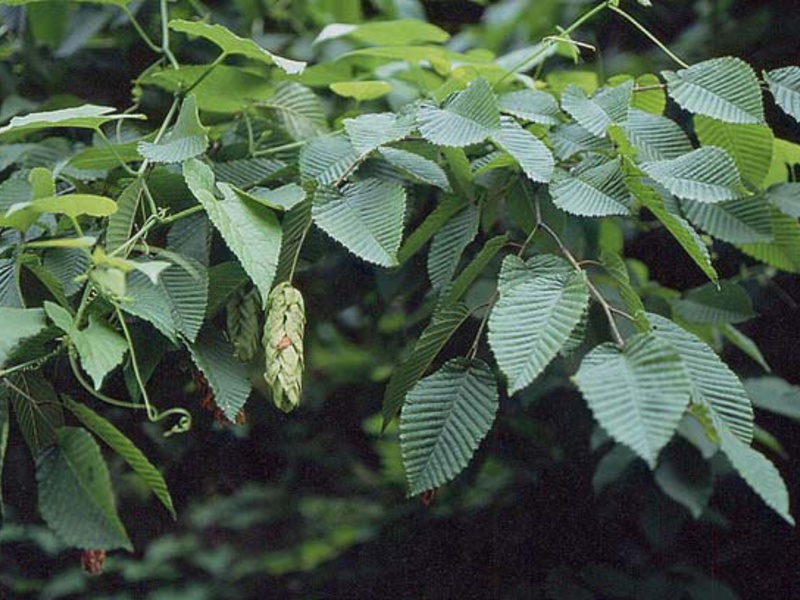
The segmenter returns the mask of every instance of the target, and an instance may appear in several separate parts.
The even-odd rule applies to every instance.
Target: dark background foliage
[[[121,512],[138,552],[110,556],[103,576],[90,579],[81,574],[77,552],[66,550],[38,524],[32,465],[14,430],[3,480],[12,521],[0,535],[0,589],[5,597],[213,598],[274,597],[331,598],[788,598],[800,595],[797,572],[800,538],[735,477],[718,479],[709,510],[698,520],[660,492],[643,463],[634,463],[598,492],[596,467],[610,445],[597,436],[589,412],[575,390],[550,385],[564,374],[552,373],[533,389],[502,402],[498,422],[467,473],[425,505],[419,498],[406,499],[395,434],[378,435],[378,413],[387,371],[401,348],[421,330],[414,321],[422,263],[413,263],[391,277],[342,253],[329,256],[297,277],[309,305],[309,364],[303,408],[285,417],[263,401],[249,403],[246,427],[221,426],[199,406],[199,393],[190,383],[190,364],[167,362],[154,378],[154,396],[175,398],[198,416],[191,433],[168,441],[134,415],[120,411],[115,422],[163,468],[181,518],[175,524],[153,500],[141,497],[139,485],[112,463]],[[61,32],[60,43],[48,45],[25,27],[20,10],[3,8],[4,27],[22,32],[24,46],[0,63],[0,98],[15,95],[47,104],[54,96],[70,94],[95,103],[127,107],[131,81],[153,58],[116,13],[81,5],[83,31]],[[643,22],[689,62],[724,54],[744,57],[758,69],[800,63],[798,2],[759,2],[741,0],[655,1],[653,9],[637,11]],[[532,1],[511,3],[424,2],[425,14],[464,43],[502,52],[524,40],[536,39],[587,5]],[[783,274],[754,299],[758,317],[742,328],[756,341],[777,375],[800,385],[797,356],[800,333],[800,279]],[[580,32],[580,37],[601,49],[591,64],[606,75],[672,68],[632,27],[609,14]],[[626,254],[648,264],[653,279],[679,290],[704,283],[701,274],[662,232],[653,231],[627,241]],[[328,13],[307,9],[313,2],[274,3],[259,28],[301,55]],[[759,412],[756,421],[780,440],[786,454],[769,453],[790,487],[794,514],[800,514],[800,438],[796,422]],[[255,2],[206,2],[225,23],[249,32],[260,6]],[[720,276],[734,276],[746,259],[731,248],[718,248]],[[796,125],[767,105],[778,136],[799,141]],[[758,372],[745,356],[733,350],[724,358],[741,373]],[[363,12],[376,18],[392,14],[391,2],[363,3]],[[156,23],[158,4],[148,3],[138,13],[144,23]],[[164,110],[163,99],[144,97],[144,111],[157,115]],[[501,12],[516,4],[523,18],[504,23]],[[92,27],[112,44],[92,45]],[[466,330],[456,344],[468,344],[475,330]],[[671,452],[694,452],[674,442]]]

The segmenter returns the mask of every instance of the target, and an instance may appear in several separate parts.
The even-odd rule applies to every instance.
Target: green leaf
[[[794,66],[789,66],[764,73],[764,79],[768,84],[777,104],[789,115],[793,117],[796,121],[800,122],[800,67]]]
[[[103,381],[107,374],[120,364],[128,348],[124,338],[105,322],[90,314],[88,327],[82,330],[73,331],[70,336],[77,350],[82,367],[91,377],[96,389],[100,389]]]
[[[688,137],[678,124],[668,118],[631,108],[628,114],[628,118],[623,127],[625,133],[637,151],[637,159],[644,161],[658,161],[675,159],[692,151],[692,146]]]
[[[768,243],[773,240],[772,223],[772,215],[769,205],[765,202],[763,197],[745,197],[716,204],[709,204],[685,200],[681,202],[681,206],[688,219],[696,226],[718,239],[732,243]]]
[[[729,324],[725,324],[719,327],[719,330],[727,341],[728,341],[761,366],[766,372],[771,372],[772,370],[758,347],[752,339],[747,336],[738,329]]]
[[[58,110],[32,113],[22,116],[13,117],[7,126],[0,128],[0,137],[10,133],[17,134],[28,133],[44,129],[55,128],[83,128],[96,130],[106,122],[127,119],[145,119],[145,115],[137,114],[113,114],[116,108],[87,104],[78,107]]]
[[[51,322],[57,327],[69,335],[74,332],[75,326],[74,316],[69,310],[59,305],[52,302],[46,301],[44,304],[44,310]]]
[[[223,200],[217,200],[214,195],[214,176],[211,168],[194,158],[184,163],[183,170],[185,181],[194,195],[203,206],[211,221],[259,290],[262,298],[266,298],[271,288],[277,267],[282,237],[280,225],[274,213],[263,205],[240,198],[229,185],[221,183],[216,186],[223,194]]]
[[[3,525],[5,516],[2,485],[2,476],[8,439],[9,426],[10,422],[9,405],[8,397],[5,388],[0,388],[0,529]]]
[[[589,294],[585,274],[571,269],[565,261],[548,255],[534,257],[525,263],[515,256],[506,256],[500,273],[498,286],[499,298],[492,309],[488,324],[488,341],[499,366],[509,380],[509,395],[529,386],[560,351],[581,319],[588,306]]]
[[[81,3],[89,3],[111,5],[122,7],[126,7],[130,2],[130,0],[69,0],[70,2]],[[24,5],[38,3],[50,3],[54,0],[1,0],[0,4],[11,5]]]
[[[146,71],[137,82],[143,85],[152,85],[157,86],[171,93],[179,93],[200,81],[192,91],[196,98],[198,108],[203,111],[228,114],[241,112],[245,106],[270,98],[274,95],[274,88],[267,78],[244,68],[219,64],[209,72],[208,65],[199,65],[183,66],[177,69],[169,67],[159,71]]]
[[[743,244],[737,245],[740,250],[762,262],[780,269],[791,272],[800,272],[800,224],[796,219],[786,215],[774,208],[771,212],[773,240],[769,243]]]
[[[201,37],[215,44],[227,55],[243,55],[250,59],[258,61],[268,65],[274,64],[289,74],[301,73],[306,66],[305,62],[290,60],[271,53],[250,39],[241,38],[222,25],[216,24],[210,24],[198,21],[194,22],[181,19],[174,19],[169,22],[170,29],[193,36]]]
[[[286,167],[284,162],[267,158],[250,158],[221,162],[216,162],[211,165],[217,179],[240,188],[248,188],[260,183],[269,178]]]
[[[580,152],[587,152],[595,150],[600,150],[609,148],[609,142],[605,139],[596,137],[577,123],[569,123],[554,127],[550,133],[550,141],[552,145],[555,156],[560,159],[565,160]]]
[[[122,548],[132,551],[133,547],[115,508],[109,473],[98,446],[87,431],[81,428],[65,427],[58,431],[55,445],[44,451],[37,461],[37,473],[39,509],[43,518],[54,532],[67,544],[83,549],[102,549],[107,550]]]
[[[744,385],[753,404],[757,408],[800,421],[800,387],[791,384],[779,377],[762,377],[760,378],[752,378],[745,380]]]
[[[382,407],[383,429],[392,421],[402,406],[407,393],[411,390],[429,367],[435,358],[453,334],[466,319],[469,315],[469,310],[462,304],[455,304],[446,307],[434,315],[431,321],[423,331],[407,358],[397,366],[390,379],[385,390]]]
[[[344,119],[343,124],[348,137],[356,151],[363,156],[390,142],[401,140],[413,130],[414,126],[413,120],[404,115],[399,116],[392,113],[373,113],[361,115],[353,119]]]
[[[531,180],[544,183],[549,182],[552,178],[554,166],[554,159],[548,148],[534,135],[520,126],[512,119],[504,116],[501,120],[501,128],[491,136],[491,140],[513,157],[521,167],[523,171]]]
[[[142,157],[137,150],[137,142],[132,141],[127,143],[115,144],[108,146],[94,146],[86,148],[75,154],[69,159],[68,166],[80,170],[95,170],[104,171],[114,169],[120,166],[120,158],[125,164],[142,161]]]
[[[161,163],[178,163],[203,154],[208,146],[209,142],[205,127],[201,123],[194,94],[189,94],[183,101],[177,120],[173,128],[158,142],[139,141],[138,148],[140,154],[152,162]]]
[[[427,104],[420,106],[417,118],[418,127],[423,137],[434,144],[451,147],[462,147],[482,141],[496,133],[500,126],[500,116],[496,98],[490,85],[483,78],[477,78],[464,90],[457,93],[440,108]]]
[[[58,281],[67,297],[71,297],[81,289],[84,284],[78,278],[88,272],[91,262],[85,251],[79,249],[63,248],[53,248],[44,252],[43,267]]]
[[[562,108],[568,113],[584,128],[597,137],[604,137],[610,125],[622,123],[627,118],[628,108],[632,99],[634,83],[633,81],[627,81],[615,87],[604,87],[598,90],[590,99],[582,89],[574,85],[570,85],[564,92],[561,98]]]
[[[695,263],[712,282],[718,281],[718,276],[712,264],[708,249],[700,237],[690,224],[681,217],[667,211],[663,200],[656,191],[642,183],[641,178],[635,175],[626,177],[626,185],[640,203],[645,207],[659,220]]]
[[[342,135],[313,138],[304,146],[299,156],[299,166],[301,174],[305,177],[315,179],[322,185],[330,185],[349,172],[358,161],[359,157],[355,149],[347,138]]]
[[[498,106],[501,112],[512,115],[522,120],[545,125],[557,125],[561,123],[561,114],[556,99],[552,94],[542,91],[526,89],[503,94],[498,97]]]
[[[645,163],[641,167],[644,172],[667,189],[671,193],[682,199],[695,200],[700,202],[713,203],[734,199],[742,195],[743,189],[738,170],[733,160],[725,150],[712,146],[706,146],[674,159]]]
[[[744,288],[737,284],[726,281],[722,281],[717,285],[709,283],[686,292],[683,298],[674,301],[673,305],[676,311],[682,318],[691,323],[708,324],[737,323],[749,320],[755,316],[750,298]]]
[[[82,215],[97,217],[105,217],[115,213],[118,205],[108,197],[90,194],[67,194],[67,195],[39,198],[30,202],[28,206],[36,212],[45,213],[63,214],[71,218],[75,218]]]
[[[58,396],[50,383],[39,373],[15,374],[4,381],[19,427],[30,450],[35,457],[41,450],[55,443],[55,434],[64,424],[63,408]]]
[[[263,204],[269,208],[281,211],[288,211],[306,199],[306,191],[300,186],[295,183],[289,183],[274,189],[270,189],[259,187],[252,188],[246,192],[236,189],[235,191],[239,194]]]
[[[435,235],[450,218],[466,206],[466,199],[453,195],[446,195],[413,233],[407,237],[397,255],[399,264],[403,264],[412,256],[429,240]]]
[[[620,295],[624,302],[631,316],[635,317],[636,320],[634,324],[639,331],[642,332],[649,330],[649,324],[645,312],[644,306],[641,299],[630,283],[630,278],[626,264],[622,258],[618,253],[605,249],[601,251],[600,259],[604,267],[619,289]]]
[[[446,31],[430,23],[414,19],[403,19],[399,20],[377,21],[355,24],[334,23],[326,26],[314,40],[314,44],[346,36],[367,44],[383,46],[399,46],[426,43],[440,44],[448,40],[450,36]]]
[[[800,183],[796,182],[786,182],[771,186],[766,193],[766,200],[770,203],[783,213],[783,214],[796,219],[800,218]]]
[[[359,81],[343,81],[331,83],[329,87],[334,93],[340,96],[348,98],[352,98],[358,101],[365,101],[377,99],[389,93],[392,89],[392,85],[386,81],[372,80],[363,80]]]
[[[301,248],[312,222],[312,202],[310,198],[290,209],[283,220],[283,239],[275,281],[277,283],[288,281],[292,276],[296,263],[299,259]]]
[[[622,350],[609,343],[598,346],[584,358],[574,379],[598,422],[615,440],[628,446],[654,469],[660,451],[672,437],[688,404],[691,391],[691,384],[680,357],[667,343],[652,335],[642,333],[629,338]]]
[[[118,429],[110,422],[85,405],[66,398],[65,402],[67,407],[79,421],[117,453],[147,485],[164,506],[175,520],[176,514],[165,480],[162,475],[140,450]]]
[[[312,90],[295,82],[285,81],[278,85],[272,97],[259,103],[258,106],[272,111],[280,124],[291,138],[298,141],[311,139],[326,132],[328,128],[327,122],[321,101]]]
[[[460,261],[462,253],[466,247],[476,237],[478,230],[478,210],[474,204],[470,204],[450,219],[434,237],[429,252],[427,266],[431,286],[435,289],[443,287],[450,282]]]
[[[380,154],[382,158],[405,174],[409,179],[430,185],[436,186],[445,191],[450,192],[450,184],[443,169],[435,162],[412,152],[396,148],[385,147],[380,149]]]
[[[2,334],[0,338],[0,367],[4,366],[10,354],[20,342],[39,333],[46,327],[45,314],[42,309],[32,309],[5,307],[0,307],[0,330]]]
[[[691,403],[701,405],[711,413],[712,421],[717,418],[732,432],[745,443],[749,444],[753,435],[753,413],[749,398],[741,382],[729,367],[723,363],[711,347],[694,335],[681,328],[667,318],[652,313],[648,315],[653,328],[653,334],[677,352],[691,383]]]
[[[208,295],[208,277],[205,267],[192,259],[182,256],[179,262],[174,262],[162,272],[156,284],[140,270],[128,274],[126,301],[121,304],[121,308],[128,313],[148,321],[170,340],[176,342],[179,334],[193,342],[204,320]]]
[[[473,260],[469,263],[452,283],[442,294],[440,302],[440,306],[444,308],[448,307],[459,301],[472,284],[496,255],[505,245],[508,241],[506,235],[500,235],[489,240],[483,247]]]
[[[576,169],[569,173],[558,171],[550,187],[550,191],[555,205],[566,212],[580,216],[597,217],[615,215],[629,215],[632,202],[624,181],[618,158],[583,169]]]
[[[727,123],[699,115],[694,117],[695,131],[701,144],[705,146],[714,146],[722,148],[733,158],[737,168],[745,181],[757,188],[761,186],[770,168],[774,142],[774,136],[769,126],[758,124],[737,124]]]
[[[234,349],[219,330],[209,327],[202,329],[196,342],[187,344],[195,364],[208,382],[214,395],[214,401],[230,422],[236,422],[236,417],[243,408],[251,392],[251,385],[246,366],[235,357]]]
[[[483,439],[491,428],[498,406],[498,395],[494,375],[485,363],[476,359],[457,358],[447,362],[440,370],[418,382],[409,392],[401,413],[399,430],[403,462],[409,486],[409,496],[416,495],[428,490],[437,488],[451,480],[466,467]]]
[[[720,446],[734,468],[751,488],[763,499],[765,503],[789,523],[794,525],[794,521],[789,511],[789,495],[784,482],[775,466],[765,457],[740,440],[726,429],[721,429],[720,434]]]
[[[659,488],[670,498],[687,508],[695,519],[699,519],[707,507],[713,491],[713,474],[709,463],[703,459],[698,450],[687,444],[681,445],[671,445],[666,448],[657,468],[654,473],[654,479]]]
[[[357,256],[381,266],[389,267],[399,265],[397,255],[402,238],[406,198],[404,189],[394,184],[375,179],[368,179],[345,185],[340,191],[332,187],[320,188],[315,195],[312,213],[314,221],[319,227]]]
[[[669,95],[681,106],[690,112],[710,117],[731,123],[764,123],[764,111],[761,91],[756,75],[750,66],[742,60],[732,57],[722,57],[705,61],[676,72],[664,71],[662,75],[666,81]]]

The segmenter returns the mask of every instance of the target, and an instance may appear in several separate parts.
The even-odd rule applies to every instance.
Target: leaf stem
[[[159,226],[167,225],[202,211],[203,210],[203,206],[199,204],[169,216],[158,219]]]
[[[121,157],[114,146],[99,126],[96,131],[120,165],[129,175],[136,176],[137,172],[130,168]]]
[[[189,93],[194,89],[207,78],[216,67],[223,62],[228,55],[226,52],[222,52],[212,63],[210,63],[204,72],[185,90],[181,91],[184,96]]]
[[[160,0],[161,22],[162,39],[161,48],[163,53],[167,57],[173,68],[177,70],[181,67],[169,47],[169,29],[168,25],[169,17],[168,13],[167,0]]]
[[[279,153],[283,151],[287,151],[304,146],[307,142],[305,139],[300,141],[294,142],[261,150],[256,151],[252,153],[252,157],[261,157]]]
[[[0,369],[0,379],[4,378],[16,372],[30,370],[38,367],[51,358],[57,355],[61,350],[61,346],[49,353],[30,360],[4,369]]]
[[[689,68],[689,65],[681,59],[675,54],[653,34],[640,23],[631,15],[619,7],[612,4],[609,4],[608,8],[621,16],[632,24],[651,41],[665,53],[669,57],[675,62],[683,68]]]
[[[125,6],[121,6],[122,9],[128,18],[137,33],[151,50],[159,54],[163,53],[162,48],[157,45],[148,35],[141,26],[133,13]]]

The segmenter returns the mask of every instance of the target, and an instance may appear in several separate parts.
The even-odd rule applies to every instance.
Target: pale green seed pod
[[[272,390],[273,400],[278,408],[288,413],[299,405],[302,389],[302,381],[304,366],[303,339],[305,324],[305,312],[302,294],[287,281],[277,285],[268,295],[263,341],[266,357],[266,369],[264,376]]]

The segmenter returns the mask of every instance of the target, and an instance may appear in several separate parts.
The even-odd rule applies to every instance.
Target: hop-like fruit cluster
[[[304,365],[303,342],[305,323],[305,310],[302,294],[287,281],[277,285],[270,293],[267,300],[266,317],[263,340],[266,356],[266,369],[264,376],[272,391],[273,400],[278,408],[285,412],[290,412],[299,405],[302,389],[302,381]]]

